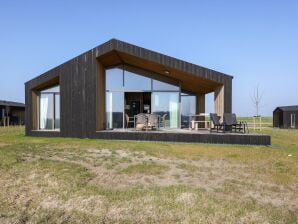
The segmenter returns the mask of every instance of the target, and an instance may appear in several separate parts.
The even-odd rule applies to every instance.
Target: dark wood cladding
[[[120,63],[127,64],[160,74],[166,77],[165,70],[168,70],[175,79],[179,78],[185,89],[196,90],[198,94],[204,94],[224,85],[224,112],[232,112],[232,76],[218,72],[171,57],[139,47],[117,40],[113,39],[105,43],[82,54],[60,65],[25,83],[26,121],[26,135],[40,135],[88,138],[92,138],[97,137],[96,131],[104,129],[105,104],[104,85],[104,67],[118,64]],[[37,91],[44,88],[58,83],[60,84],[61,117],[59,134],[55,132],[35,131],[38,129],[37,114]]]
[[[92,50],[73,59],[65,63],[26,83],[25,88],[26,92],[25,96],[26,106],[26,119],[29,121],[26,126],[26,134],[30,135],[37,128],[35,124],[35,116],[31,114],[37,113],[34,104],[35,98],[31,96],[33,91],[41,86],[49,86],[57,83],[52,80],[59,80],[61,103],[61,113],[60,136],[75,137],[91,137],[92,133],[96,130],[96,75],[95,77],[96,69],[96,59]],[[45,135],[45,131],[43,131],[41,135]],[[55,132],[49,132],[49,135],[53,134]]]
[[[278,128],[282,128],[289,129],[291,128],[298,129],[298,105],[296,106],[291,106],[281,107],[277,107],[273,112],[273,127]],[[291,116],[295,116],[295,122],[292,123],[294,123],[292,127],[291,123]]]
[[[189,133],[157,132],[150,132],[130,131],[126,132],[120,131],[119,132],[115,131],[100,131],[95,134],[96,138],[100,139],[123,140],[151,141],[162,141],[173,142],[196,143],[201,143],[224,144],[230,144],[253,145],[269,145],[271,144],[270,140],[270,136],[266,135],[232,134],[202,133]]]

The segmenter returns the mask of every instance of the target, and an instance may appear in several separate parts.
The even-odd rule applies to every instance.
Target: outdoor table
[[[190,115],[189,118],[189,129],[191,130],[206,129],[210,128],[210,119],[206,120],[206,114],[197,114],[193,115]],[[199,127],[199,124],[204,124],[204,127]],[[199,119],[198,120],[192,119],[195,118],[199,118]],[[205,119],[201,119],[200,121],[200,118],[204,118]]]

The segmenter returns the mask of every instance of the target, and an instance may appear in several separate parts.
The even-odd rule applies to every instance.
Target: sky
[[[251,96],[258,85],[262,96],[260,114],[264,116],[271,115],[274,108],[283,105],[298,105],[298,0],[252,0],[248,1],[230,0],[194,0],[154,0],[98,1],[54,0],[48,1],[16,0],[0,0],[0,99],[24,102],[24,83],[38,75],[110,39],[115,38],[199,65],[225,73],[233,76],[233,112],[243,116],[255,116],[255,109]],[[207,96],[206,111],[209,112],[213,110],[212,94]]]

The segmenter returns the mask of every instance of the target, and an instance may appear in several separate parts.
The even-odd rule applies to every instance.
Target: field
[[[255,118],[255,119],[252,117],[239,117],[239,121],[246,121],[249,126],[250,126],[252,130],[254,129],[253,126],[255,125],[257,130],[258,128],[259,130],[260,124],[260,118]],[[268,128],[268,127],[272,128],[273,118],[271,117],[261,117],[261,124],[262,122],[261,127],[264,128]]]
[[[298,223],[298,131],[267,128],[262,131],[272,136],[272,147],[254,146],[163,143],[127,141],[111,141],[65,138],[47,138],[25,137],[23,127],[0,128],[0,223],[178,223]]]

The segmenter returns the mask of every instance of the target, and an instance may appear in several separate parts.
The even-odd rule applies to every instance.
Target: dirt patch
[[[182,203],[186,205],[190,206],[194,204],[195,204],[196,200],[196,195],[192,193],[186,192],[182,193],[176,198],[176,200],[177,202]]]
[[[100,196],[91,196],[89,197],[75,197],[65,201],[60,200],[54,197],[48,197],[43,200],[40,204],[40,207],[44,209],[58,209],[69,212],[76,211],[83,212],[89,214],[95,215],[102,214],[104,213],[105,209],[104,203],[106,203],[104,197]]]

